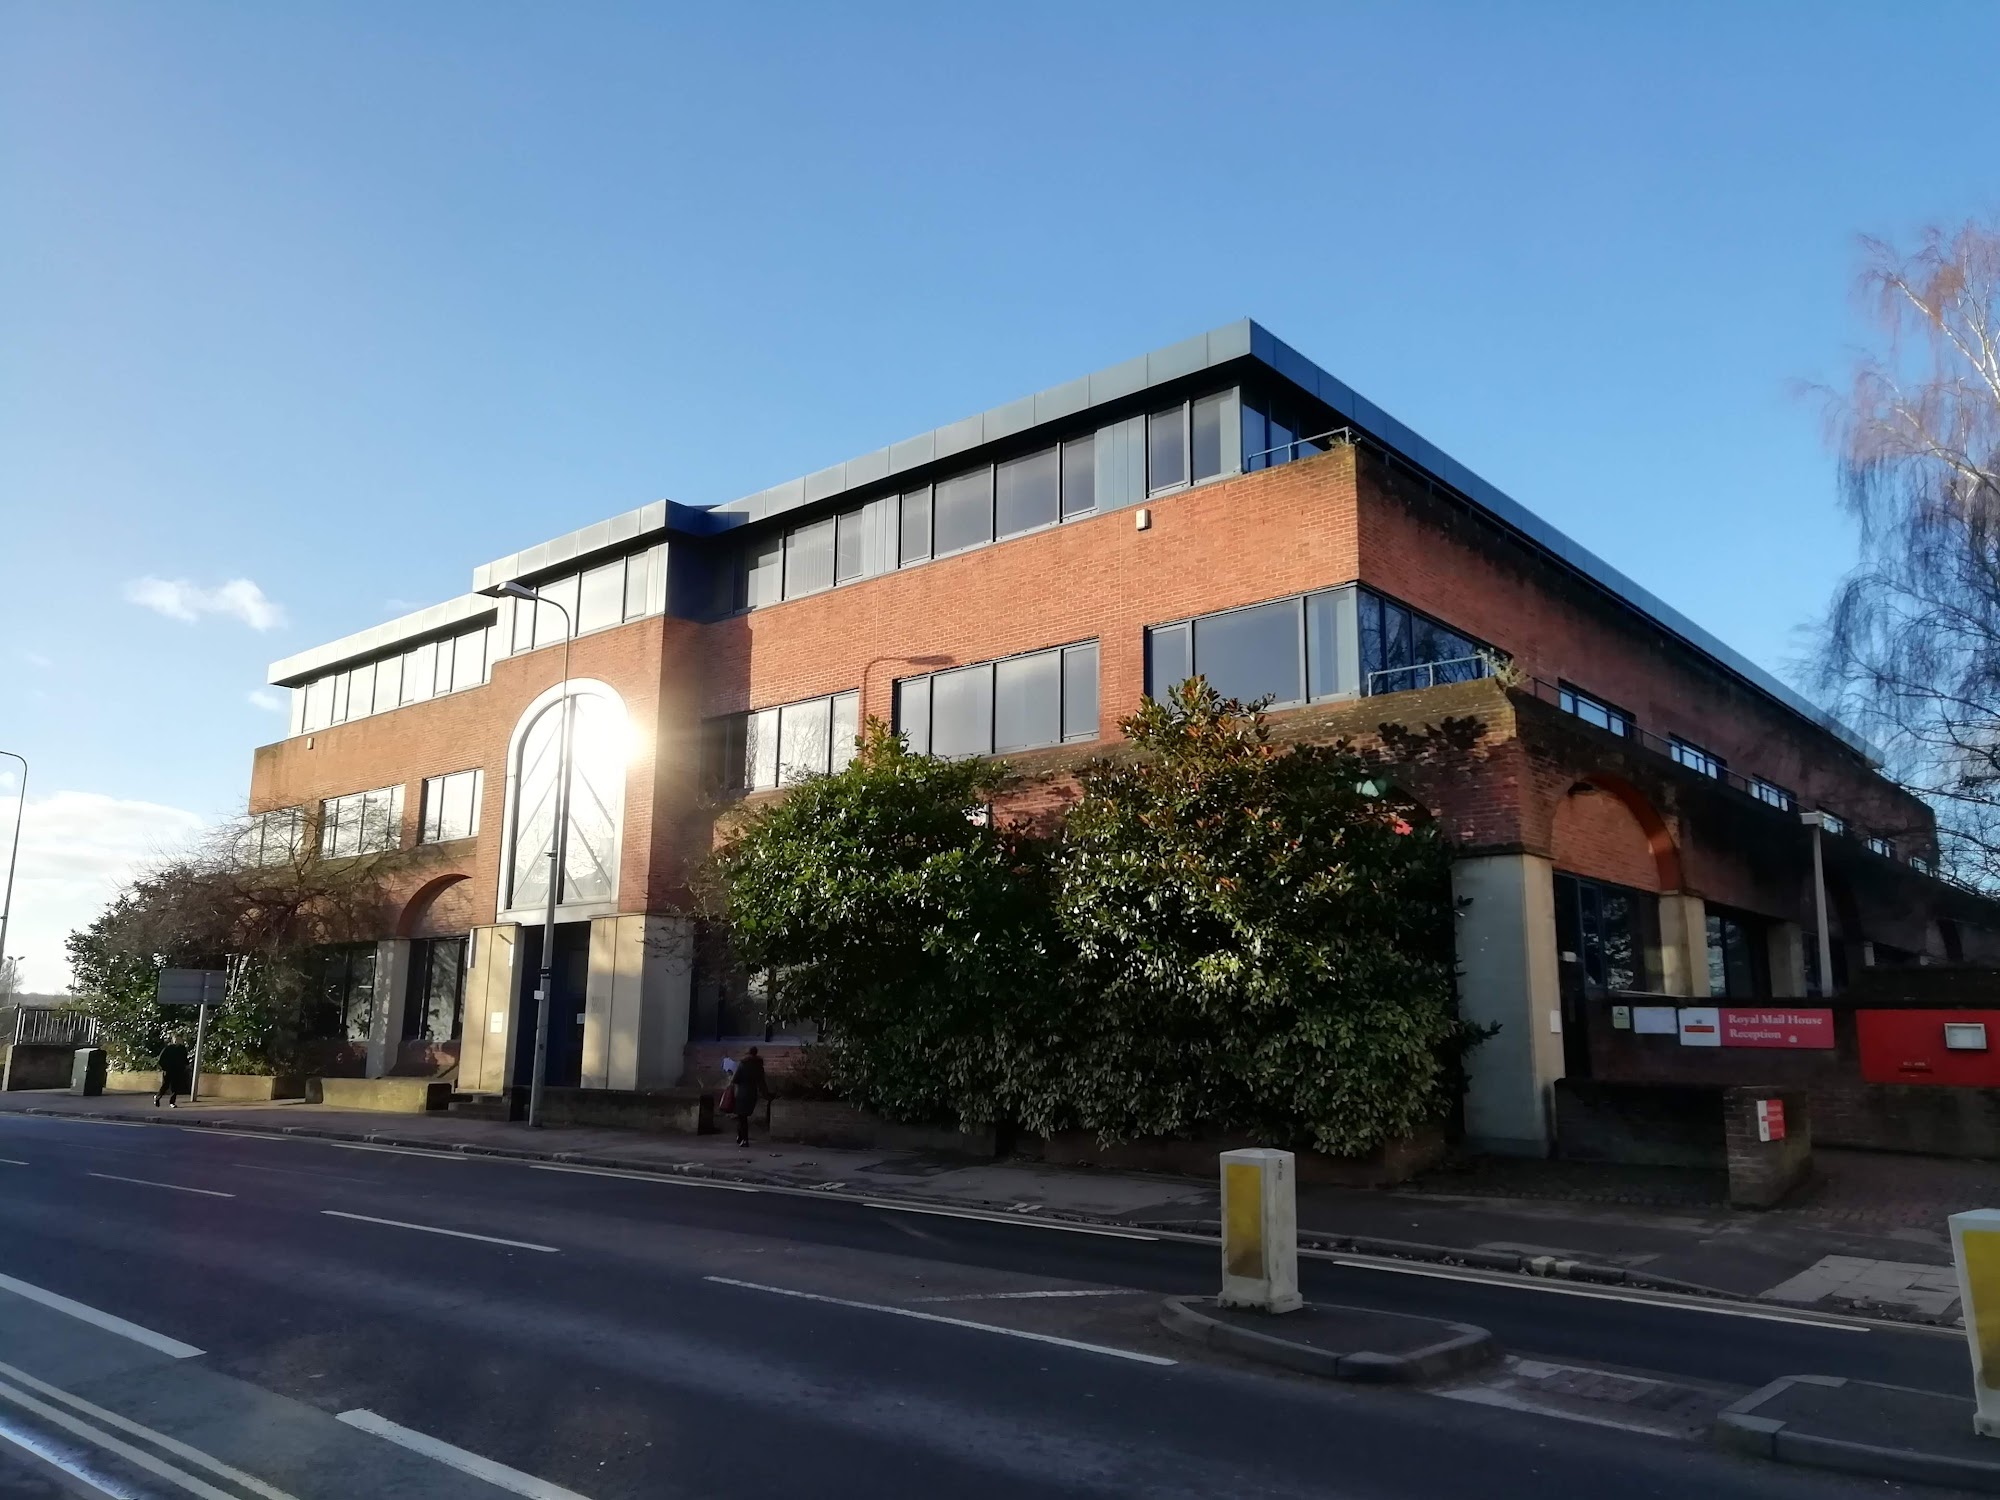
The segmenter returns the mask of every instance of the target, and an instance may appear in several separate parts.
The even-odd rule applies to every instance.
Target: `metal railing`
[[[1483,679],[1494,675],[1494,658],[1482,653],[1473,655],[1417,664],[1411,666],[1373,670],[1367,674],[1365,691],[1367,696],[1394,692],[1419,690],[1445,683],[1457,683]]]
[[[80,1047],[96,1045],[100,1025],[95,1018],[52,1007],[22,1006],[16,1008],[12,1026],[6,1029],[7,1038],[15,1045],[63,1045]]]
[[[1355,445],[1359,438],[1352,427],[1343,426],[1319,434],[1299,437],[1287,443],[1244,455],[1243,468],[1245,473],[1282,465],[1302,457],[1325,452],[1337,445]],[[1278,454],[1283,454],[1283,458],[1273,458]]]

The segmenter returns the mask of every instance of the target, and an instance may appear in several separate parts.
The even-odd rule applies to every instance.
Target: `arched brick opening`
[[[1621,778],[1595,775],[1573,782],[1559,802],[1551,821],[1551,854],[1558,869],[1637,889],[1658,892],[1676,891],[1682,886],[1678,850],[1664,820],[1640,790]]]
[[[470,879],[466,874],[454,872],[436,876],[420,887],[403,906],[395,926],[395,935],[400,938],[409,938],[420,935],[433,908],[445,893]]]

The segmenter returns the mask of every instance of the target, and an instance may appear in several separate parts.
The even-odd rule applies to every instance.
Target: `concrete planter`
[[[305,1097],[308,1103],[378,1112],[421,1113],[444,1110],[449,1103],[453,1085],[445,1080],[387,1077],[373,1078],[310,1078],[305,1085]]]
[[[199,1095],[204,1102],[265,1102],[305,1097],[306,1080],[289,1075],[242,1075],[202,1073],[199,1083]],[[107,1075],[105,1089],[106,1093],[156,1093],[160,1085],[160,1072],[111,1071]]]
[[[0,1078],[8,1090],[40,1090],[64,1087],[70,1082],[76,1045],[70,1043],[52,1044],[21,1043],[0,1047]]]
[[[888,1121],[849,1104],[837,1101],[776,1098],[768,1106],[768,1139],[836,1147],[928,1151],[992,1160],[998,1153],[996,1134],[991,1128],[969,1133],[950,1126],[920,1126]]]
[[[546,1124],[620,1128],[670,1133],[713,1134],[715,1094],[696,1087],[645,1091],[616,1091],[572,1088],[546,1088],[543,1100],[543,1118]]]

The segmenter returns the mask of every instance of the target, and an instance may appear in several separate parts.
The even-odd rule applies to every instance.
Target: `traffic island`
[[[1475,1326],[1422,1317],[1311,1302],[1284,1314],[1223,1307],[1213,1298],[1179,1297],[1164,1301],[1160,1321],[1169,1331],[1212,1348],[1326,1378],[1376,1384],[1415,1384],[1469,1371],[1492,1361],[1499,1352],[1490,1332]]]
[[[1717,1419],[1713,1438],[1724,1449],[1781,1462],[1886,1480],[1927,1484],[2000,1494],[2000,1440],[1978,1436],[1974,1430],[1975,1402],[1958,1397],[1837,1377],[1802,1375],[1779,1378],[1723,1411]]]

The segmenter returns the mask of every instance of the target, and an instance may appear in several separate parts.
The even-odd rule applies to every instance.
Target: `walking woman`
[[[737,1133],[736,1142],[740,1147],[750,1144],[749,1133],[750,1119],[759,1100],[768,1093],[764,1062],[755,1046],[751,1046],[743,1060],[738,1065],[732,1077],[733,1105]]]
[[[179,1096],[189,1089],[189,1055],[186,1047],[177,1040],[170,1039],[161,1047],[158,1058],[161,1081],[153,1102],[155,1107],[159,1106],[163,1094],[167,1097],[169,1107],[177,1107]]]

